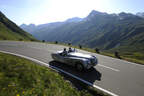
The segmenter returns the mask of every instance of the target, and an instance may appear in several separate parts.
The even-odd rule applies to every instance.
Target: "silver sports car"
[[[81,53],[77,52],[73,51],[75,52],[70,52],[64,51],[66,52],[62,51],[59,51],[51,54],[52,58],[56,61],[70,65],[76,67],[77,70],[81,71],[87,69],[89,69],[94,66],[98,64],[98,61],[96,57],[91,55]]]

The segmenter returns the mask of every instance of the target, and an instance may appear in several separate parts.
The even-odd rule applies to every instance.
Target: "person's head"
[[[66,48],[64,48],[64,51],[66,51]]]
[[[71,50],[71,47],[69,47],[69,50]]]

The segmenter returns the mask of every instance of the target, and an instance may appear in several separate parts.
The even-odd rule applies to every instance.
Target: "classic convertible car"
[[[59,51],[57,52],[51,54],[51,55],[54,60],[59,62],[67,64],[73,66],[78,70],[81,71],[87,69],[89,69],[94,66],[98,64],[98,61],[96,57],[91,55],[81,53],[77,52],[73,51],[75,52],[69,52]]]

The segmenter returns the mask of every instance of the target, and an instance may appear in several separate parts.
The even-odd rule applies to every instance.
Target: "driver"
[[[67,54],[66,48],[65,47],[62,53],[63,56],[66,56]]]

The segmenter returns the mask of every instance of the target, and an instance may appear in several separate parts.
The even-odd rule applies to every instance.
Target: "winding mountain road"
[[[64,50],[62,49],[66,46],[52,44],[48,44],[32,42],[28,42],[8,41],[0,41],[0,52],[7,52],[15,54],[19,54],[19,55],[27,57],[39,61],[39,63],[45,64],[49,64],[49,66],[55,66],[52,68],[60,69],[60,70],[79,78],[81,80],[90,84],[93,84],[94,87],[101,89],[101,90],[111,94],[111,95],[118,96],[144,96],[144,65],[140,65],[138,64],[125,61],[97,54],[88,52],[87,51],[79,50],[77,50],[83,53],[86,53],[95,55],[98,59],[99,63],[95,68],[84,73],[77,72],[73,67],[67,66],[63,64],[53,62],[53,59],[52,59],[50,54],[58,50]]]

